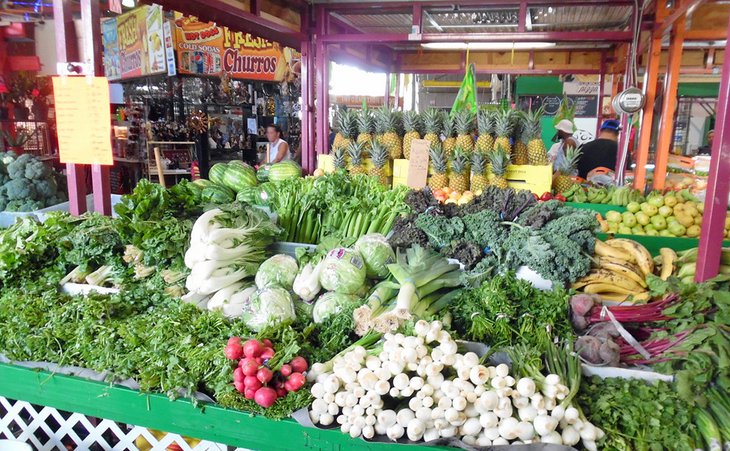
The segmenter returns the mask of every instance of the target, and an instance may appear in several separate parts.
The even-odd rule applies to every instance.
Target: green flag
[[[475,66],[472,62],[468,68],[450,113],[453,116],[456,112],[466,108],[467,109],[476,112],[477,111]]]

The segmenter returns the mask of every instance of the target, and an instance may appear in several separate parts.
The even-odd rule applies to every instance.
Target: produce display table
[[[653,255],[658,255],[661,248],[670,248],[678,252],[698,247],[699,243],[699,239],[695,238],[671,237],[652,236],[642,235],[608,234],[604,233],[596,233],[597,238],[604,240],[608,239],[612,237],[617,238],[624,238],[633,240],[644,246]],[[724,240],[722,246],[726,248],[730,247],[730,240]]]
[[[87,415],[179,434],[233,446],[257,450],[302,449],[327,450],[387,450],[402,449],[402,445],[366,442],[359,439],[353,439],[337,430],[320,430],[303,427],[291,419],[275,421],[243,412],[208,405],[203,409],[194,407],[190,401],[181,399],[171,401],[161,394],[144,394],[125,388],[69,376],[58,375],[0,363],[0,396]],[[411,445],[408,450],[433,450],[439,448]]]

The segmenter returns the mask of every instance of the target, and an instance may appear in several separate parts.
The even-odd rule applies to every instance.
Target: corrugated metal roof
[[[631,15],[631,7],[624,5],[541,7],[529,7],[528,29],[539,31],[617,30],[625,29]],[[423,28],[425,33],[458,33],[471,32],[478,33],[501,32],[513,32],[517,30],[519,9],[515,7],[493,7],[451,8],[434,8],[424,9]],[[367,13],[344,13],[339,15],[355,27],[366,33],[407,33],[411,31],[412,19],[410,12],[394,12],[382,11],[377,14]]]

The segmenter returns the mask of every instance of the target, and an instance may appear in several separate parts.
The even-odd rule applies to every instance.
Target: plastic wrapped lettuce
[[[279,287],[268,287],[258,290],[252,294],[247,304],[243,310],[241,317],[247,327],[253,331],[257,332],[269,325],[277,325],[287,321],[293,321],[295,318],[295,311],[292,299],[288,291]]]
[[[320,296],[315,303],[312,313],[313,318],[315,323],[321,323],[330,316],[339,313],[343,308],[343,307],[358,300],[356,296],[332,292],[327,292]]]
[[[255,280],[256,286],[260,289],[271,287],[280,287],[287,290],[291,290],[299,269],[296,261],[293,257],[283,254],[277,254],[264,261],[259,268],[255,276]]]
[[[354,248],[362,257],[365,264],[367,277],[377,279],[385,279],[389,274],[387,266],[395,262],[395,253],[383,234],[369,234],[363,236],[355,243]]]
[[[335,248],[330,251],[324,260],[322,269],[320,275],[320,282],[322,287],[327,290],[343,294],[354,294],[363,286],[366,276],[366,271],[363,259],[357,251],[345,248]]]

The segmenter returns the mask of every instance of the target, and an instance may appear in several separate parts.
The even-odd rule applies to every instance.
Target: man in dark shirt
[[[707,144],[698,148],[698,155],[711,155],[712,145],[714,137],[714,130],[710,130],[707,134]]]
[[[596,139],[585,144],[581,147],[582,153],[578,163],[578,176],[585,179],[592,170],[599,167],[604,167],[613,171],[616,165],[618,145],[618,136],[620,128],[620,123],[616,120],[610,119],[604,121],[600,129],[599,135]]]

